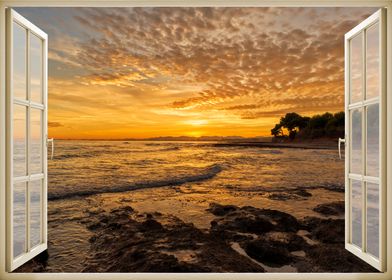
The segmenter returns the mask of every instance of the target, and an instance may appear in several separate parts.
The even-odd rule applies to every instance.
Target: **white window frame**
[[[12,83],[7,84],[7,91],[11,93],[7,101],[10,115],[13,116],[12,112],[14,104],[18,104],[24,106],[28,111],[26,120],[27,132],[30,131],[30,113],[31,109],[40,110],[42,117],[41,122],[42,160],[43,167],[41,174],[32,174],[28,171],[26,175],[18,178],[13,177],[13,118],[7,118],[7,125],[11,128],[8,130],[7,141],[10,145],[7,150],[6,161],[9,171],[6,176],[6,183],[12,190],[15,182],[24,182],[29,185],[32,181],[41,181],[41,201],[40,205],[41,221],[40,228],[41,242],[37,245],[31,248],[30,239],[30,192],[28,186],[26,197],[26,225],[27,230],[26,237],[26,252],[15,258],[13,248],[13,191],[7,192],[7,211],[10,211],[7,215],[9,225],[7,235],[7,250],[9,254],[7,261],[7,265],[8,271],[12,271],[37,255],[47,249],[47,150],[46,148],[47,130],[47,43],[48,39],[46,34],[12,9],[8,9],[6,15],[8,24],[6,34],[8,42],[6,47],[9,54],[8,66],[10,69],[9,80],[13,79],[12,75],[13,59],[13,24],[15,23],[27,31],[26,44],[27,42],[26,55],[26,76],[29,80],[31,70],[29,58],[30,46],[30,37],[35,36],[42,41],[42,50],[41,54],[42,68],[42,101],[38,103],[30,100],[30,86],[27,86],[28,99],[24,100],[15,99],[13,94]],[[28,144],[26,153],[27,165],[29,167],[30,149],[30,144]],[[27,143],[30,143],[30,134],[26,134]]]
[[[392,279],[392,242],[386,238],[386,268],[384,273],[205,273],[201,274],[193,273],[81,273],[7,273],[5,247],[6,249],[6,179],[6,141],[5,137],[6,121],[6,89],[5,85],[6,77],[6,29],[6,7],[149,7],[153,6],[162,7],[216,7],[220,6],[227,7],[385,7],[387,11],[387,98],[387,116],[387,120],[391,120],[387,124],[386,186],[388,191],[386,196],[387,204],[387,216],[386,229],[387,237],[392,237],[392,102],[392,0],[343,0],[339,1],[325,0],[193,0],[119,0],[112,1],[98,0],[0,0],[0,136],[0,279],[59,279],[149,279],[255,279],[302,279],[306,278],[313,279],[350,279],[383,280]]]
[[[352,150],[347,148],[345,151],[345,214],[345,248],[352,253],[381,271],[385,271],[386,248],[379,246],[379,257],[377,258],[366,252],[366,241],[367,231],[366,212],[366,199],[365,184],[372,183],[379,185],[379,195],[380,199],[379,206],[379,244],[383,244],[386,238],[386,230],[383,225],[385,224],[386,213],[384,212],[386,200],[386,182],[385,178],[386,162],[386,155],[380,152],[379,159],[380,168],[379,175],[375,177],[350,173],[350,165]],[[375,24],[379,24],[380,50],[380,64],[379,68],[381,73],[385,73],[386,65],[385,32],[385,21],[386,17],[384,9],[380,9],[368,18],[356,26],[345,35],[345,129],[346,133],[345,138],[346,147],[351,145],[350,135],[351,119],[350,114],[351,110],[359,108],[362,109],[362,129],[364,133],[362,135],[362,162],[364,171],[367,159],[364,156],[366,149],[366,120],[365,107],[374,104],[379,104],[380,108],[379,119],[380,123],[379,140],[380,151],[386,150],[386,99],[386,89],[385,85],[386,77],[382,75],[379,80],[380,84],[380,91],[379,96],[369,99],[359,101],[350,104],[350,82],[351,78],[350,51],[350,45],[349,41],[362,32],[362,43],[365,43],[366,34],[364,30]],[[355,180],[362,183],[362,207],[363,211],[362,216],[362,249],[351,243],[352,233],[351,228],[352,224],[350,212],[351,210],[351,180]],[[363,44],[363,48],[361,57],[363,70],[362,80],[363,88],[363,95],[366,91],[365,83],[367,70],[366,59],[366,44]]]

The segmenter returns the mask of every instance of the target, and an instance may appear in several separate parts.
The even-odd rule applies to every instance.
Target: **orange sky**
[[[343,35],[376,9],[372,8],[124,8],[117,9],[93,8],[22,8],[17,10],[49,34],[49,137],[70,139],[91,138],[107,139],[170,136],[269,136],[270,130],[283,114],[294,111],[306,116],[327,111],[334,112],[343,110],[344,98]]]

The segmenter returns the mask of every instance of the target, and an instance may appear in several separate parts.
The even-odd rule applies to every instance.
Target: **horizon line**
[[[252,137],[238,136],[158,136],[156,137],[134,138],[130,137],[124,138],[60,138],[50,137],[48,138],[53,138],[56,140],[87,140],[118,141],[141,141],[145,140],[158,141],[165,141],[165,137],[167,139],[178,139],[182,138],[191,139],[203,139],[207,140],[213,138],[229,139],[233,140],[238,139],[251,139],[268,138],[272,138],[272,136],[256,136]]]

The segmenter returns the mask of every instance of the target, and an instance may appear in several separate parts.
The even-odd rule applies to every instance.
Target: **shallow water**
[[[298,187],[306,186],[311,187],[331,185],[341,185],[344,181],[344,161],[339,159],[335,150],[276,149],[252,147],[248,148],[238,147],[214,147],[212,143],[189,142],[146,142],[102,141],[57,141],[54,159],[49,161],[49,199],[64,198],[80,195],[87,195],[99,193],[126,191],[136,189],[180,185],[191,182],[200,183],[208,181],[208,188],[241,191],[255,191],[288,190]]]

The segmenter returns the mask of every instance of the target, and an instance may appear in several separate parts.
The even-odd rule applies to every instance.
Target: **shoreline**
[[[344,162],[338,159],[335,151],[255,148],[245,150],[241,148],[214,148],[212,143],[200,145],[184,145],[174,150],[171,143],[156,151],[145,144],[129,144],[113,145],[114,149],[119,155],[113,163],[113,153],[104,153],[111,146],[98,144],[92,148],[73,144],[63,144],[60,155],[69,156],[52,162],[50,197],[64,193],[100,190],[100,193],[48,201],[48,254],[40,256],[18,269],[18,272],[243,272],[344,272],[373,271],[346,252],[342,240],[344,229]],[[63,168],[67,166],[75,171],[75,165],[92,171],[88,177],[72,175]],[[160,182],[159,187],[130,190],[122,186],[133,186],[139,182],[146,182],[150,186],[157,186],[156,182]],[[339,254],[343,261],[336,259],[336,254],[330,254],[332,249]],[[87,152],[94,157],[83,157]],[[115,189],[122,192],[105,192]],[[137,151],[149,151],[146,155]]]
[[[159,212],[140,212],[129,206],[118,207],[106,211],[88,210],[86,218],[81,221],[91,233],[88,242],[90,246],[90,255],[84,260],[82,272],[262,272],[376,272],[371,267],[344,249],[344,219],[339,218],[344,212],[344,201],[337,202],[320,204],[313,210],[323,214],[325,218],[307,217],[300,219],[281,211],[247,206],[223,205],[212,202],[205,211],[214,215],[208,230],[201,230],[190,223],[186,223],[177,217]],[[46,267],[51,255],[49,247],[49,254],[37,257],[17,270],[17,272],[49,272]]]
[[[243,148],[249,147],[272,148],[283,148],[304,149],[312,149],[333,150],[337,149],[337,143],[331,142],[296,142],[284,143],[264,142],[224,142],[220,143],[216,143],[212,145],[215,147],[245,147]]]
[[[124,193],[95,195],[88,198],[74,198],[71,205],[68,200],[59,200],[65,210],[77,206],[80,210],[79,217],[70,217],[66,224],[57,225],[56,221],[67,214],[60,209],[49,211],[49,247],[48,254],[39,256],[17,270],[17,272],[262,272],[375,272],[374,270],[344,249],[344,207],[342,187],[321,186],[317,189],[304,187],[293,190],[265,192],[262,202],[253,203],[244,197],[240,202],[239,197],[216,203],[212,197],[201,205],[198,201],[201,197],[196,193],[178,192],[178,187],[161,189],[155,196],[169,199],[159,203],[151,194],[143,204],[141,197],[132,192]],[[78,236],[78,243],[74,244],[76,251],[65,259],[61,248],[55,248],[63,242],[58,238],[67,238],[68,242],[73,242],[68,231],[61,228],[75,228],[74,235],[85,231],[85,236]],[[174,202],[192,201],[199,205],[200,216],[204,222],[199,224],[190,219],[193,213],[179,212]],[[280,205],[290,205],[299,200],[310,208],[302,214],[292,213]],[[166,192],[173,192],[172,198],[167,198]],[[330,192],[330,199],[326,200],[325,195],[319,196]],[[146,189],[135,193],[149,193]],[[164,203],[168,208],[160,208]],[[196,210],[192,204],[188,208]],[[63,267],[66,260],[68,267]],[[270,205],[264,202],[270,201]]]

